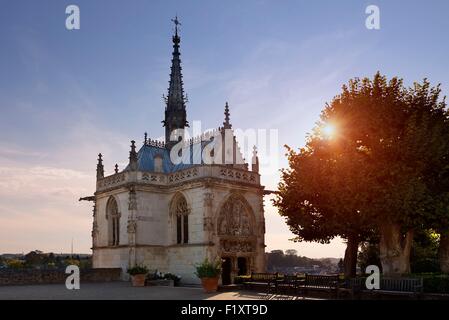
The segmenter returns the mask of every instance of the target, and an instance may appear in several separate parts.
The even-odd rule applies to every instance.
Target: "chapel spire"
[[[182,74],[179,46],[181,40],[178,34],[178,26],[181,25],[177,17],[172,20],[175,25],[175,33],[172,38],[173,44],[172,63],[169,83],[168,94],[164,99],[166,104],[164,121],[162,121],[165,128],[165,142],[169,148],[174,142],[170,142],[170,136],[173,130],[180,129],[184,129],[188,124],[186,117],[186,109],[185,105],[187,101],[187,97],[184,93],[183,87]]]

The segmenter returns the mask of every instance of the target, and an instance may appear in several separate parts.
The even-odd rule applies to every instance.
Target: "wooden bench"
[[[358,277],[356,278],[346,278],[343,285],[339,288],[340,292],[340,295],[345,294],[343,295],[349,294],[351,299],[353,300],[357,297],[358,299],[360,296],[360,294],[363,289],[365,285],[366,278],[362,277]]]
[[[269,292],[276,290],[276,286],[277,284],[276,282],[278,278],[278,273],[251,273],[251,277],[247,280],[249,281],[244,281],[243,284],[245,288],[252,289],[256,286],[261,286],[263,287]]]
[[[339,294],[340,280],[338,275],[316,275],[306,274],[305,278],[303,282],[299,284],[298,289],[302,291],[303,295],[307,295],[308,291],[325,291],[330,293],[336,297],[337,299]]]
[[[357,278],[349,279],[348,285],[351,292],[352,299],[356,295],[362,293],[367,293],[372,295],[378,298],[382,295],[387,295],[408,296],[414,298],[418,298],[423,291],[423,278],[399,278],[381,277],[380,282],[380,289],[370,289],[372,290],[366,288],[366,278],[362,277]]]
[[[386,295],[403,295],[410,296],[416,299],[423,291],[423,278],[387,278],[381,277],[380,282],[380,290],[369,290],[373,293],[377,295],[383,294]]]
[[[288,275],[288,274],[281,277],[278,277],[276,284],[276,293],[294,294],[296,295],[298,291],[300,284],[304,282],[304,276],[296,275]]]

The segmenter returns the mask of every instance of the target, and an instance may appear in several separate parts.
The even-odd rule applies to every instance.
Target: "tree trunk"
[[[347,246],[345,251],[344,262],[344,270],[345,278],[351,278],[356,276],[357,257],[359,244],[359,241],[358,237],[354,236],[350,236],[347,240]]]
[[[398,275],[410,273],[410,255],[413,239],[413,230],[408,230],[404,238],[401,232],[401,225],[393,223],[389,223],[380,226],[380,231],[381,235],[380,240],[380,257],[382,265],[383,274],[388,275]]]
[[[440,267],[441,271],[445,273],[449,273],[449,231],[444,231],[440,233],[439,255],[439,259]]]

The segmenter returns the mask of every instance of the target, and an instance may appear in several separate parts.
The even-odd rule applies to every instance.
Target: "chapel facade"
[[[231,284],[235,276],[265,271],[265,225],[263,200],[264,188],[260,183],[259,162],[255,149],[251,162],[251,169],[243,159],[230,122],[229,105],[225,103],[225,118],[223,126],[188,140],[182,132],[188,125],[186,107],[187,100],[183,88],[180,54],[180,37],[178,33],[178,22],[175,18],[175,32],[173,36],[173,52],[168,93],[164,98],[165,110],[163,125],[165,129],[165,142],[149,139],[145,133],[142,145],[138,146],[132,140],[128,166],[120,171],[116,165],[114,174],[105,176],[102,155],[98,158],[92,234],[93,268],[121,267],[125,276],[128,267],[144,264],[151,270],[174,273],[182,277],[182,283],[200,283],[194,274],[196,265],[206,258],[210,260],[221,259],[222,263],[221,284]]]

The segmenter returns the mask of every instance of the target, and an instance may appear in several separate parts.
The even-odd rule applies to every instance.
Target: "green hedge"
[[[428,274],[414,274],[413,276],[419,277],[423,277],[423,282],[424,292],[429,293],[449,293],[449,274],[448,274],[426,273]]]

